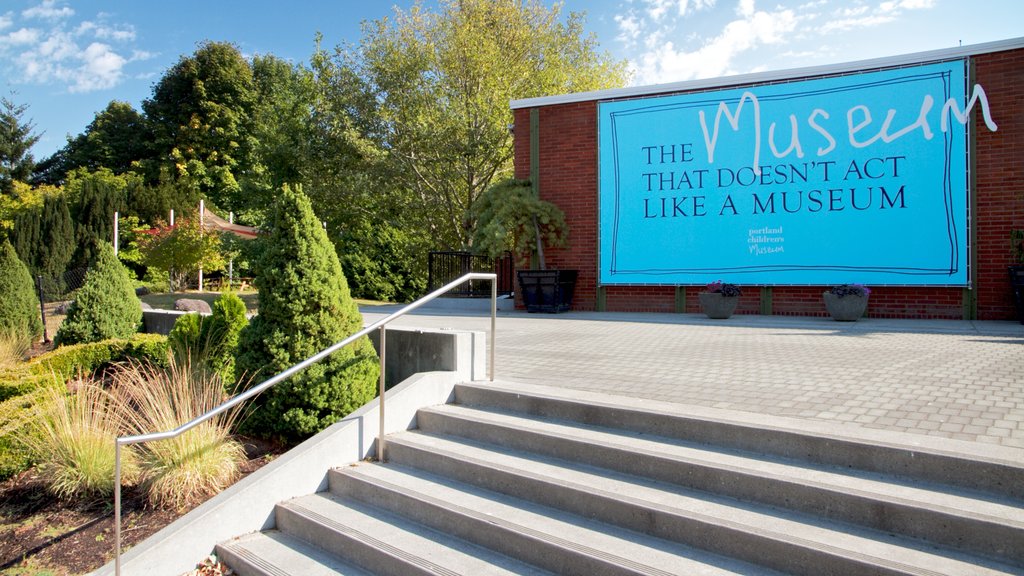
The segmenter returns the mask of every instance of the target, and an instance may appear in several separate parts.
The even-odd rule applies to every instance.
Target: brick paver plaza
[[[807,419],[1024,448],[1024,324],[1006,322],[863,319],[855,323],[839,323],[830,319],[765,316],[737,316],[718,322],[694,314],[568,313],[554,316],[500,311],[497,332],[497,377],[508,381],[565,387],[775,416]],[[488,330],[490,322],[482,313],[430,309],[397,320],[403,326]],[[366,322],[376,321],[392,308],[363,308]]]

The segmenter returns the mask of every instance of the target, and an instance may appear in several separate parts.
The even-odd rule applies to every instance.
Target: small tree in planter
[[[518,277],[523,299],[529,311],[561,312],[569,309],[577,275],[577,270],[547,270],[544,252],[545,247],[565,247],[568,243],[568,230],[563,213],[556,205],[538,198],[533,192],[531,182],[526,180],[506,179],[491,185],[479,196],[472,209],[477,222],[472,238],[473,251],[495,259],[506,251],[532,259],[535,254],[540,270],[518,270]]]

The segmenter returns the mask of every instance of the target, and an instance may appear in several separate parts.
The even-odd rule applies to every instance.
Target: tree
[[[33,182],[59,185],[65,182],[69,173],[77,168],[93,171],[105,168],[116,174],[122,174],[134,170],[139,162],[149,157],[150,152],[148,143],[151,139],[150,130],[145,118],[128,103],[114,100],[104,110],[97,113],[84,132],[73,139],[69,137],[67,144],[60,150],[37,164]]]
[[[4,241],[0,246],[0,336],[13,336],[26,339],[38,338],[42,331],[42,323],[40,317],[39,304],[34,287],[34,283],[27,267],[18,257],[14,249],[9,242]]]
[[[304,182],[303,173],[304,156],[310,135],[312,104],[311,72],[299,65],[294,65],[272,55],[264,56],[256,55],[252,60],[253,83],[256,96],[251,123],[253,150],[252,168],[241,177],[240,181],[246,201],[235,213],[240,219],[255,224],[262,223],[273,201],[274,194],[285,184],[299,184]]]
[[[238,212],[246,206],[240,193],[239,178],[252,169],[252,152],[251,121],[256,100],[251,67],[233,44],[205,41],[191,56],[181,58],[155,85],[152,97],[143,102],[143,109],[152,127],[154,152],[158,166],[169,169],[174,179],[186,181],[222,209]]]
[[[421,224],[440,246],[467,247],[475,224],[469,210],[476,198],[495,179],[511,174],[510,100],[522,98],[623,86],[627,80],[626,63],[613,61],[607,54],[598,53],[595,37],[583,35],[583,16],[573,12],[562,22],[559,4],[549,8],[535,0],[443,0],[436,15],[423,10],[418,4],[409,12],[396,11],[393,19],[383,19],[364,25],[362,42],[351,58],[342,51],[334,58],[357,75],[374,96],[392,181],[413,192]]]
[[[43,275],[44,289],[48,295],[64,292],[63,275],[67,270],[76,249],[75,228],[70,213],[66,196],[58,192],[45,195],[42,207],[23,211],[17,218],[13,229],[10,235],[14,246],[21,259],[27,264],[32,275]]]
[[[31,121],[23,121],[22,117],[27,109],[27,105],[18,105],[5,97],[0,99],[0,193],[10,196],[13,192],[13,182],[18,181],[27,182],[32,173],[34,166],[34,160],[30,151],[32,147],[39,139],[40,135],[33,134],[34,126]]]
[[[113,245],[114,212],[124,213],[127,205],[127,189],[129,176],[124,175],[118,176],[105,168],[91,173],[83,169],[78,169],[69,176],[65,189],[72,204],[72,216],[76,224],[76,235],[77,249],[72,259],[72,267],[84,267],[96,259],[96,250],[98,245],[103,244]]]
[[[257,240],[266,244],[257,264],[255,282],[259,292],[259,313],[241,333],[235,374],[258,382],[284,370],[354,333],[362,328],[362,317],[350,293],[336,254],[309,202],[300,189],[284,186],[273,208],[267,237]],[[254,402],[254,410],[245,427],[254,433],[297,440],[318,432],[373,398],[379,371],[375,351],[367,338],[362,338],[260,395]]]
[[[96,261],[86,275],[85,283],[76,293],[75,299],[54,340],[56,345],[64,345],[99,341],[111,338],[128,338],[137,332],[142,319],[142,308],[127,271],[118,260],[109,244],[105,243],[99,245]]]
[[[363,298],[382,300],[410,300],[422,294],[426,284],[426,263],[423,255],[429,250],[434,239],[422,224],[412,191],[390,178],[383,126],[375,112],[376,103],[371,92],[354,72],[320,50],[319,45],[312,61],[312,107],[310,130],[301,147],[303,158],[299,165],[306,192],[318,208],[341,259],[341,264],[353,294]]]
[[[202,230],[196,218],[183,218],[175,222],[175,226],[160,226],[151,233],[140,238],[139,242],[144,264],[150,268],[160,270],[169,276],[171,292],[183,289],[191,278],[197,275],[200,268],[207,272],[222,270],[225,264],[221,251],[220,235]]]

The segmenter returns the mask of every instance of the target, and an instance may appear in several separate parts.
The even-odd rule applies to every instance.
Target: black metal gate
[[[508,253],[494,260],[462,251],[435,251],[428,254],[428,293],[467,273],[474,272],[497,273],[498,295],[510,295],[514,289],[514,266],[512,256]],[[491,293],[490,281],[470,281],[447,293],[448,297],[489,297]]]

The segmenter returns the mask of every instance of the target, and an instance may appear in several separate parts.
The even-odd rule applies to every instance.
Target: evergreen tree
[[[40,228],[41,238],[45,240],[39,244],[39,273],[43,276],[45,292],[49,294],[63,293],[64,289],[63,273],[67,271],[76,248],[74,224],[71,218],[69,206],[65,195],[47,197],[44,203]]]
[[[26,266],[18,257],[10,242],[4,241],[0,248],[0,334],[12,334],[19,337],[30,338],[38,338],[42,331],[42,324],[39,311],[39,304],[30,272]]]
[[[31,275],[39,274],[39,247],[43,238],[41,231],[42,220],[41,215],[42,207],[29,207],[20,211],[14,219],[14,225],[9,234],[9,238],[20,259],[27,265]]]
[[[39,274],[43,277],[45,294],[58,294],[63,292],[63,274],[67,269],[76,247],[74,228],[66,198],[60,194],[46,196],[41,207],[28,209],[21,212],[15,220],[14,227],[10,234],[12,244],[21,259],[27,266],[33,278]]]
[[[101,341],[110,338],[127,338],[136,333],[142,319],[142,310],[127,271],[114,254],[111,245],[102,242],[98,248],[96,261],[87,274],[84,285],[79,289],[66,317],[55,338],[55,344],[61,345]]]
[[[85,266],[97,258],[96,247],[101,244],[113,244],[113,218],[115,212],[124,212],[126,207],[126,184],[123,178],[117,177],[107,169],[92,173],[82,172],[74,174],[67,187],[73,190],[75,195],[74,209],[72,215],[77,224],[76,233],[77,250],[72,260],[75,267]]]
[[[11,195],[14,190],[13,183],[17,181],[26,182],[32,174],[35,164],[33,157],[30,151],[33,145],[39,140],[40,136],[33,133],[34,125],[29,121],[23,121],[22,117],[27,107],[26,105],[17,105],[7,98],[0,98],[0,194]]]
[[[302,190],[284,186],[273,207],[265,248],[257,262],[255,283],[259,291],[259,313],[241,333],[235,373],[257,383],[296,364],[359,330],[362,325],[361,315],[350,293],[334,249]],[[368,338],[362,338],[264,393],[255,400],[255,409],[245,425],[253,433],[297,440],[320,431],[374,397],[379,370],[375,352]]]

